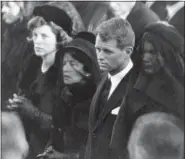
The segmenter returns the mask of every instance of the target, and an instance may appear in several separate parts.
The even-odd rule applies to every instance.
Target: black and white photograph
[[[1,0],[1,21],[0,25],[1,31],[1,68],[1,135],[0,158],[5,159],[184,159],[184,66],[185,60],[184,53],[184,1],[180,0],[175,1],[141,0],[120,1],[112,0],[98,1],[88,0],[84,1],[70,0],[63,1],[9,0]]]

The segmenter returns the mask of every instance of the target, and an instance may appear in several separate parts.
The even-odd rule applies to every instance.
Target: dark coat
[[[85,147],[86,145],[88,133],[88,122],[90,105],[92,98],[93,95],[95,91],[96,85],[92,86],[89,86],[85,85],[83,86],[73,86],[73,90],[71,91],[70,92],[71,88],[65,87],[63,88],[61,98],[57,108],[53,112],[55,116],[53,121],[54,126],[52,132],[52,145],[54,149],[60,152],[69,153],[76,153],[80,155],[80,159],[84,158]]]
[[[61,80],[61,86],[57,87],[61,90],[58,91],[59,96],[57,99],[57,104],[53,110],[53,125],[52,134],[50,142],[54,149],[60,152],[67,153],[76,153],[80,155],[80,159],[83,159],[87,140],[88,132],[88,122],[90,106],[91,101],[94,94],[96,90],[100,77],[100,71],[98,66],[96,54],[95,50],[94,45],[89,42],[79,38],[77,38],[67,45],[65,48],[66,49],[73,47],[73,49],[77,49],[77,48],[81,50],[78,55],[79,56],[86,57],[90,62],[85,61],[84,64],[85,66],[89,66],[91,77],[84,77],[86,82],[83,84],[78,83],[70,85],[65,85],[63,82],[63,78],[59,78],[59,83]],[[61,66],[63,57],[61,55]],[[62,75],[61,70],[59,77],[63,76]]]
[[[93,98],[91,105],[90,115],[89,122],[89,134],[87,146],[86,151],[86,159],[105,159],[103,158],[110,159],[115,159],[119,157],[117,154],[116,150],[111,148],[111,143],[113,132],[115,131],[113,127],[116,124],[117,116],[112,114],[111,113],[112,110],[118,107],[120,107],[121,103],[125,100],[127,94],[132,86],[132,77],[131,73],[129,73],[122,80],[117,87],[108,101],[106,105],[100,113],[100,118],[97,118],[97,116],[98,110],[100,106],[98,102],[99,102],[101,94],[102,90],[103,92],[103,87],[107,78],[107,76],[104,77],[101,81]]]
[[[25,66],[25,68],[20,78],[19,85],[19,94],[22,95],[26,96],[27,100],[28,98],[38,110],[41,114],[39,118],[35,118],[29,119],[26,115],[22,114],[20,114],[23,121],[30,146],[30,154],[28,158],[33,158],[37,155],[43,151],[49,138],[50,130],[51,132],[52,118],[52,108],[55,103],[55,92],[57,77],[58,67],[57,65],[58,53],[56,53],[56,59],[54,65],[50,67],[48,71],[45,74],[41,73],[41,66],[42,62],[41,58],[36,56],[37,55],[33,55],[25,62],[27,66]]]
[[[2,28],[2,35],[1,40],[2,38],[1,49],[1,81],[2,87],[1,101],[3,102],[8,99],[12,97],[13,93],[16,93],[16,88],[18,80],[19,73],[21,72],[24,61],[29,57],[32,52],[32,46],[28,43],[27,39],[26,39],[28,35],[28,31],[26,27],[27,23],[27,21],[22,21],[21,23],[19,22],[13,25],[9,26],[3,23]]]
[[[177,82],[172,82],[169,77],[165,74],[164,73],[157,76],[152,77],[154,78],[147,78],[144,76],[139,76],[139,78],[137,82],[128,95],[126,102],[122,104],[122,105],[117,118],[117,121],[114,128],[114,133],[113,133],[111,146],[120,152],[125,152],[120,154],[121,158],[122,159],[124,159],[127,154],[127,144],[132,127],[137,118],[142,115],[146,113],[155,112],[164,112],[169,113],[181,118],[182,119],[184,119],[184,93],[183,86],[181,85]]]

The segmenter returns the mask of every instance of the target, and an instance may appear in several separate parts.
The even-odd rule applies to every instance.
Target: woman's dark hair
[[[162,57],[164,61],[164,67],[170,71],[171,73],[176,79],[181,81],[182,84],[184,80],[184,65],[182,57],[180,56],[180,52],[178,52],[177,48],[174,47],[168,43],[169,42],[156,35],[152,33],[147,32],[143,35],[142,39],[142,43],[141,44],[142,48],[140,49],[143,49],[143,45],[145,41],[147,41],[151,42],[154,47],[155,51],[159,53]]]

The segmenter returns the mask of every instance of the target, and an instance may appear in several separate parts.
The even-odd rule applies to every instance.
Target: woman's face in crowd
[[[56,46],[57,48],[57,41],[56,36],[49,25],[43,25],[39,27],[38,27],[34,29],[33,29],[32,33],[32,37],[34,46],[34,50],[36,55],[39,56],[43,57],[57,50]]]
[[[2,5],[3,21],[4,19],[5,23],[10,24],[14,23],[15,22],[19,19],[20,19],[20,15],[21,9],[19,5],[18,6],[17,2],[3,2]]]
[[[152,44],[153,43],[151,43],[147,41],[145,41],[143,47],[143,58],[142,56],[143,62],[143,68],[146,73],[151,74],[157,73],[160,70],[161,66],[161,65],[159,61],[159,54],[154,48]]]
[[[84,74],[84,65],[72,57],[70,53],[65,53],[63,60],[63,76],[64,84],[68,84],[68,85],[77,83],[81,83],[83,80],[83,75],[81,74]]]

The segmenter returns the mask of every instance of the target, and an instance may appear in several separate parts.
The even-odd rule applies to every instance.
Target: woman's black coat
[[[36,112],[35,113],[40,113],[39,117],[34,118],[35,114],[33,113],[33,118],[31,119],[27,116],[24,114],[20,114],[20,117],[21,115],[23,121],[30,146],[30,158],[35,157],[39,153],[43,152],[44,149],[48,140],[51,129],[52,121],[52,107],[53,107],[55,103],[55,99],[56,85],[58,68],[57,63],[59,54],[57,53],[56,52],[55,62],[49,69],[45,74],[41,73],[41,66],[42,62],[41,58],[36,56],[37,55],[32,55],[25,63],[24,69],[21,76],[20,75],[19,84],[19,95],[24,95],[27,99],[31,100],[32,103],[34,107],[38,108],[38,111]]]
[[[85,84],[65,85],[62,89],[61,85],[60,88],[57,86],[59,89],[60,95],[57,101],[59,101],[55,107],[53,111],[53,128],[52,132],[51,143],[55,150],[66,153],[70,152],[71,153],[73,152],[79,154],[81,159],[83,158],[85,150],[87,140],[88,132],[88,127],[89,111],[92,98],[94,94],[100,78],[100,73],[97,61],[96,53],[93,45],[92,49],[87,50],[84,52],[89,58],[91,62],[87,63],[92,67],[92,76],[88,79],[87,79]],[[79,47],[83,47],[83,45],[79,44]],[[59,80],[63,81],[62,79]],[[75,41],[74,44],[75,46]]]

